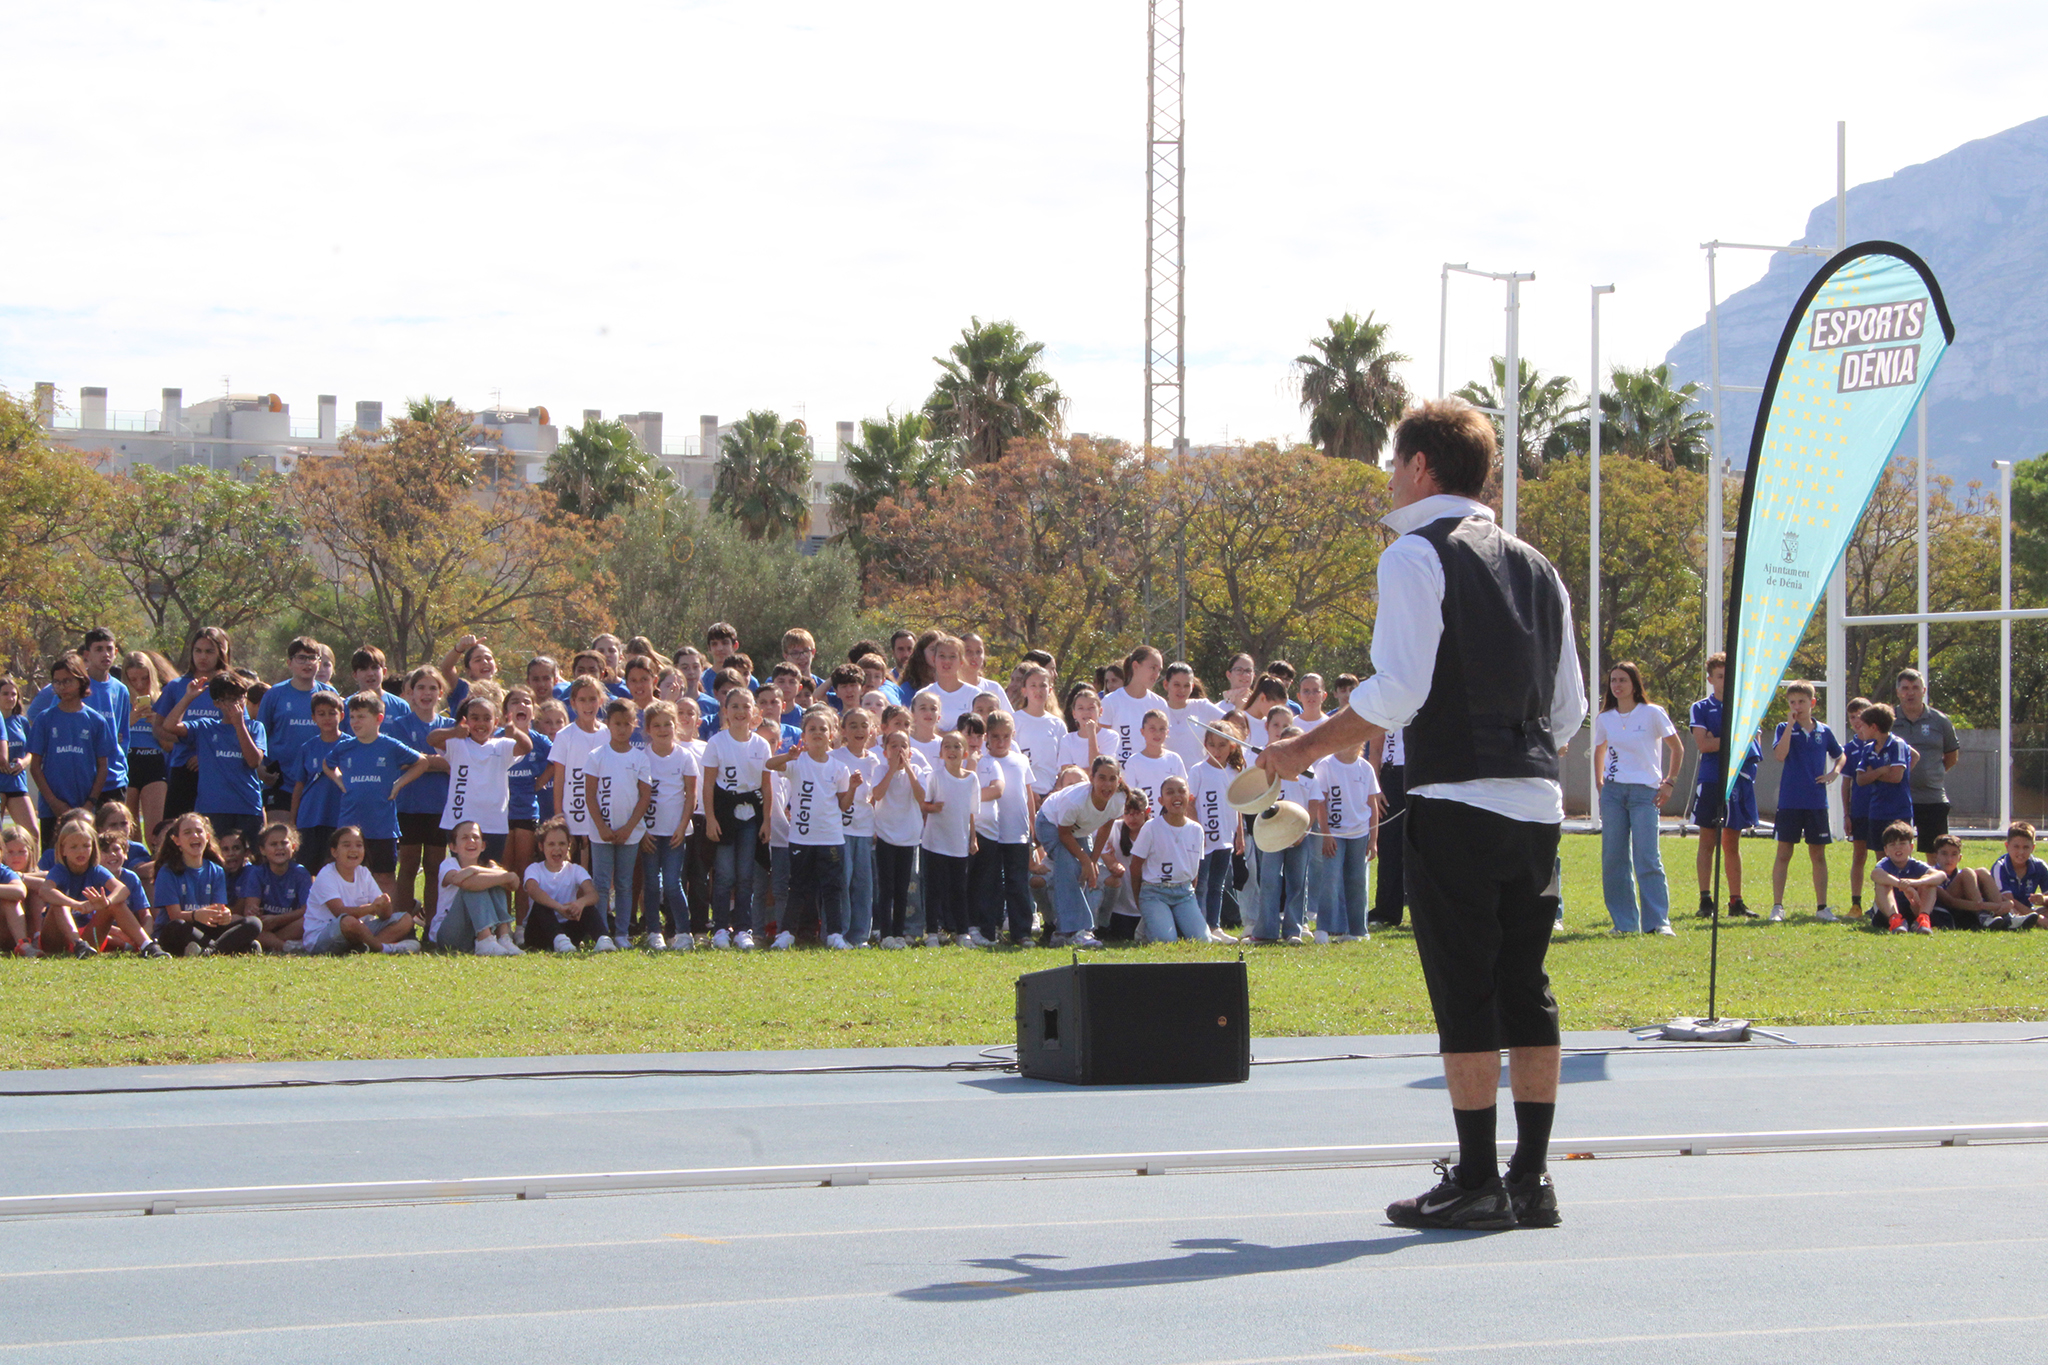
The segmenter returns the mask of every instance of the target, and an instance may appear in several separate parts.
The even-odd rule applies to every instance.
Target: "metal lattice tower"
[[[1183,37],[1181,0],[1149,0],[1147,170],[1148,200],[1146,292],[1146,378],[1144,444],[1148,450],[1160,446],[1177,457],[1185,452],[1184,248]]]

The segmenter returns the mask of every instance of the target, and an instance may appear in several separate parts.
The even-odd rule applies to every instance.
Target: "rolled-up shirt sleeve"
[[[1445,588],[1442,567],[1433,547],[1419,537],[1402,534],[1382,553],[1377,568],[1377,610],[1370,657],[1375,672],[1352,690],[1350,707],[1367,722],[1390,731],[1405,726],[1419,711],[1430,693],[1443,626],[1442,605]]]

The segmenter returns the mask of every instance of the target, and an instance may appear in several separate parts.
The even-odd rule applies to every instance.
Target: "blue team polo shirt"
[[[436,755],[441,752],[430,744],[428,736],[437,731],[454,727],[456,723],[452,717],[437,714],[431,721],[421,721],[408,706],[386,719],[381,727],[384,733],[418,753]],[[399,793],[396,809],[399,813],[440,815],[445,807],[450,775],[444,771],[422,775]]]
[[[94,680],[89,678],[84,703],[87,708],[106,716],[117,738],[115,750],[110,760],[107,784],[109,790],[128,786],[127,745],[120,742],[132,723],[132,696],[124,681],[111,673],[105,680]],[[45,683],[26,710],[30,722],[45,711],[57,707],[57,698],[53,688]],[[149,749],[155,750],[153,734]]]
[[[169,906],[194,907],[230,904],[225,872],[221,865],[208,859],[195,869],[174,870],[167,866],[158,870],[155,877],[155,905],[166,910]]]
[[[176,707],[192,684],[189,674],[172,680],[164,685],[152,709],[158,717],[167,717]],[[202,688],[185,712],[182,719],[187,722],[197,719],[221,719],[218,707]],[[194,749],[189,737],[174,744],[168,762],[171,767],[183,766],[192,756]]]
[[[354,737],[345,731],[332,742],[321,740],[317,734],[301,747],[291,764],[284,769],[287,779],[302,785],[296,820],[297,827],[303,829],[335,826],[343,822],[339,819],[342,793],[325,774],[325,766],[330,763],[334,750]]]
[[[111,758],[119,747],[114,729],[104,715],[87,705],[74,713],[55,706],[37,716],[30,726],[26,749],[36,755],[47,785],[71,806],[83,805],[91,792],[101,757],[110,760],[106,788],[114,786]],[[38,794],[39,815],[54,818],[56,811]]]
[[[1861,789],[1861,793],[1868,793],[1867,818],[1881,826],[1898,819],[1912,824],[1914,816],[1910,787],[1910,771],[1917,753],[1898,736],[1888,736],[1880,743],[1868,743],[1863,759],[1865,769],[1872,770],[1898,766],[1906,768],[1907,778],[1898,783],[1872,782]]]
[[[186,727],[198,761],[198,778],[195,808],[199,813],[262,817],[262,771],[247,764],[239,739],[232,725],[223,719],[186,720]],[[248,722],[251,736],[260,754],[266,750],[265,728],[259,721]]]
[[[2048,863],[2038,858],[2030,859],[2023,873],[2017,873],[2008,853],[1998,859],[1992,869],[2000,890],[2017,898],[2024,904],[2033,893],[2048,892]]]
[[[1832,731],[1823,723],[1815,722],[1812,733],[1794,729],[1780,781],[1778,805],[1780,809],[1826,810],[1827,789],[1816,781],[1843,751]],[[1790,722],[1780,722],[1773,736],[1773,747],[1784,737]]]
[[[366,746],[352,735],[338,743],[328,762],[342,773],[343,788],[338,825],[356,825],[362,830],[365,839],[395,839],[399,836],[398,805],[389,797],[390,789],[404,771],[422,756],[418,751],[385,733]],[[406,789],[421,784],[417,780]]]
[[[246,893],[257,898],[259,912],[265,915],[299,913],[305,911],[310,895],[312,876],[303,866],[293,861],[282,874],[272,872],[267,863],[253,864],[247,870]]]
[[[277,765],[280,772],[290,773],[292,763],[303,746],[318,736],[318,728],[311,715],[311,702],[321,692],[334,693],[330,685],[317,683],[302,693],[290,677],[267,688],[259,705],[257,716],[267,735],[266,756]]]
[[[528,753],[514,758],[507,770],[509,802],[507,812],[509,820],[539,819],[536,787],[549,766],[552,743],[546,735],[531,731],[530,738],[532,746]]]

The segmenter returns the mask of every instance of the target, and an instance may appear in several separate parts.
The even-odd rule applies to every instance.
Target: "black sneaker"
[[[1705,919],[1712,918],[1714,913],[1714,907],[1712,897],[1703,893],[1700,898],[1699,906],[1696,912],[1696,917]]]
[[[80,938],[73,944],[72,955],[76,958],[82,960],[98,956],[97,949],[86,939]]]
[[[1439,1160],[1434,1165],[1440,1177],[1439,1183],[1419,1196],[1395,1201],[1385,1208],[1388,1220],[1398,1226],[1413,1228],[1488,1231],[1513,1229],[1516,1225],[1515,1212],[1503,1183],[1497,1175],[1491,1176],[1476,1189],[1465,1189],[1456,1181],[1449,1163]]]
[[[1738,897],[1729,901],[1728,913],[1731,918],[1740,918],[1755,919],[1760,918],[1757,913],[1749,909],[1744,901]]]
[[[145,943],[139,951],[139,956],[144,959],[167,959],[171,955],[153,940]]]
[[[1519,1227],[1555,1227],[1560,1221],[1553,1182],[1547,1170],[1520,1177],[1509,1177],[1503,1182]]]

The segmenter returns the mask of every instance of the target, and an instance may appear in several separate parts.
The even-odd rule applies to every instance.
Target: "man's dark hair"
[[[858,664],[862,657],[870,654],[880,657],[885,655],[886,651],[882,645],[869,638],[862,638],[849,647],[846,657],[848,663]]]
[[[1418,454],[1426,456],[1428,468],[1442,492],[1475,498],[1482,492],[1496,455],[1495,431],[1485,414],[1461,399],[1430,400],[1409,411],[1394,432],[1395,459],[1404,464]]]
[[[112,630],[103,626],[95,626],[85,632],[81,645],[81,651],[89,649],[95,645],[102,642],[113,644],[118,644],[117,638]]]

